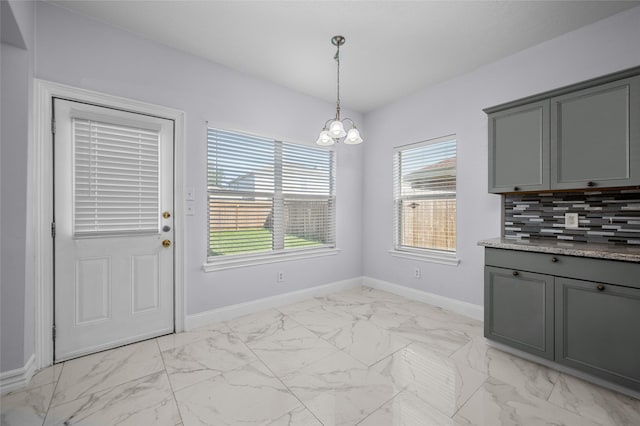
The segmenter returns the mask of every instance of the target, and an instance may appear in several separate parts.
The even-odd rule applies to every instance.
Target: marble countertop
[[[629,246],[605,244],[563,241],[543,240],[515,239],[493,238],[495,239],[479,240],[478,245],[486,247],[504,249],[556,254],[624,261],[633,262],[640,262],[640,246]]]

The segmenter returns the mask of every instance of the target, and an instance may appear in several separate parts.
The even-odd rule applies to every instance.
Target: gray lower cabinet
[[[550,359],[554,358],[553,339],[553,288],[554,280],[553,276],[508,269],[486,266],[485,271],[485,336],[494,340],[527,352]]]
[[[640,392],[640,263],[492,248],[485,250],[485,288],[484,335],[489,339],[555,362]]]
[[[545,100],[499,112],[490,115],[489,120],[489,192],[495,193],[540,190],[549,189],[549,165],[548,161],[549,151],[549,101]]]
[[[640,390],[640,289],[565,278],[555,278],[555,361],[636,390]]]
[[[551,99],[551,117],[550,121],[551,135],[551,189],[566,189],[596,187],[620,187],[640,184],[640,168],[636,166],[640,160],[640,77],[633,77],[585,89],[560,96]]]

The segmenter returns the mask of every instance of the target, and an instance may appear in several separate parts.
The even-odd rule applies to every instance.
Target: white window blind
[[[334,185],[335,165],[333,152],[313,147],[277,141],[225,130],[208,128],[209,247],[209,257],[213,259],[231,255],[246,255],[263,252],[278,252],[335,246],[335,204]]]
[[[394,156],[394,211],[395,249],[413,251],[424,249],[455,252],[456,248],[456,141],[454,137],[446,137],[424,143],[407,146],[397,149]]]
[[[73,118],[74,169],[73,228],[75,237],[116,234],[159,233],[159,135],[157,131],[78,118]]]

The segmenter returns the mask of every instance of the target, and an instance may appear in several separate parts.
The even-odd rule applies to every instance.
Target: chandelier
[[[349,118],[341,119],[340,112],[340,48],[345,42],[345,37],[337,35],[331,38],[331,43],[338,48],[334,57],[337,63],[337,90],[336,113],[335,117],[331,118],[325,122],[323,130],[321,131],[316,143],[323,146],[329,146],[338,142],[343,138],[344,144],[358,144],[363,142],[355,123]],[[345,125],[349,126],[349,130],[346,132]]]

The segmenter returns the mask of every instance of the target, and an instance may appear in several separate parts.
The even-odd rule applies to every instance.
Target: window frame
[[[328,200],[332,205],[328,212],[326,219],[329,226],[329,234],[334,240],[330,243],[311,247],[273,248],[273,244],[280,245],[276,241],[283,242],[286,234],[283,226],[278,227],[274,226],[273,233],[277,232],[276,227],[283,233],[277,237],[273,235],[272,250],[266,251],[211,256],[211,239],[210,235],[211,229],[209,204],[211,196],[214,192],[209,189],[209,166],[207,162],[207,235],[206,260],[201,268],[206,272],[286,261],[335,255],[339,253],[336,240],[336,175],[337,168],[336,153],[333,148],[320,148],[314,145],[296,142],[290,142],[258,135],[247,132],[207,125],[207,154],[209,150],[209,130],[217,130],[236,134],[251,138],[264,139],[273,144],[275,152],[280,152],[273,158],[274,176],[274,186],[272,196],[272,211],[278,209],[285,209],[286,204],[292,197],[283,192],[282,184],[283,176],[283,159],[282,152],[286,145],[291,145],[330,152],[329,163],[329,196],[323,198]],[[312,194],[306,194],[302,198],[319,199],[323,197]],[[261,196],[265,194],[256,190]],[[282,206],[275,206],[281,202]],[[230,196],[234,191],[229,191]],[[279,172],[281,176],[276,177]]]
[[[392,218],[392,228],[393,236],[392,238],[393,248],[388,251],[394,257],[413,260],[425,261],[433,263],[456,266],[461,262],[457,256],[458,250],[458,229],[457,200],[457,180],[458,139],[455,133],[448,135],[415,143],[408,144],[394,147],[392,159],[392,203],[393,207]],[[455,193],[456,205],[456,218],[455,249],[451,251],[432,248],[425,248],[406,246],[400,244],[400,235],[403,231],[403,226],[400,209],[398,203],[402,198],[398,192],[401,185],[402,176],[399,175],[400,170],[397,165],[399,161],[398,156],[405,151],[449,141],[455,141],[456,159],[456,189]],[[430,199],[428,196],[424,199]]]

